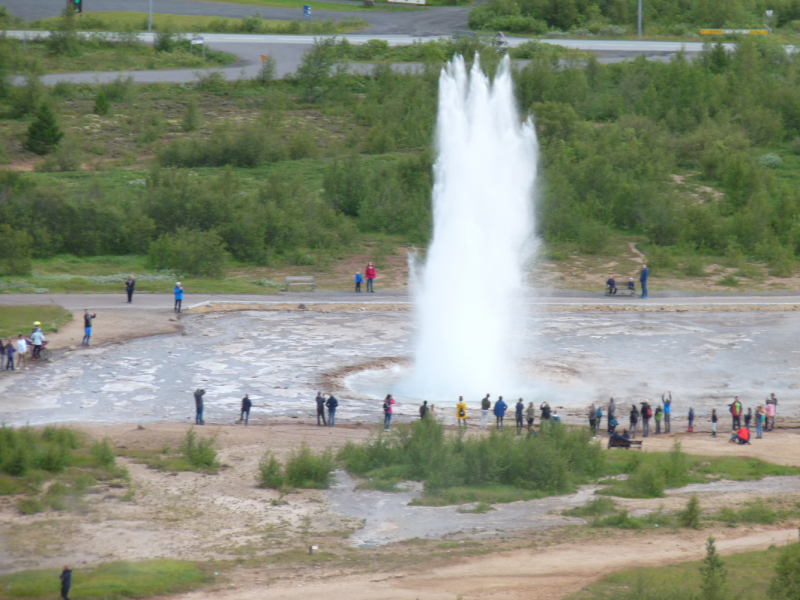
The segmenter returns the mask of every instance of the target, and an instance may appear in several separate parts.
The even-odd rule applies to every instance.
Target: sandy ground
[[[159,311],[145,310],[134,308],[128,308],[118,311],[101,311],[95,319],[91,341],[92,345],[96,346],[109,343],[122,342],[132,339],[156,335],[177,333],[181,330],[179,320],[173,312],[169,310]],[[65,325],[56,333],[47,334],[50,349],[58,350],[80,345],[84,335],[83,311],[75,311],[73,320]]]

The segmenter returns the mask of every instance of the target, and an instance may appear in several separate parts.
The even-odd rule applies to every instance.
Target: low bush
[[[720,510],[714,517],[715,519],[723,522],[728,525],[733,527],[740,523],[751,524],[762,524],[771,525],[782,521],[785,516],[781,511],[777,511],[771,507],[765,501],[760,499],[753,502],[747,503],[744,508],[737,510],[727,507]]]
[[[285,480],[282,467],[277,459],[271,451],[266,451],[259,463],[259,468],[257,476],[257,486],[263,488],[281,489],[284,486]]]
[[[637,529],[667,527],[673,525],[673,519],[669,514],[665,513],[660,510],[651,512],[644,516],[640,517],[635,517],[630,515],[626,509],[621,511],[607,516],[595,518],[592,522],[592,527],[610,527],[622,529]]]
[[[678,513],[678,521],[681,526],[699,530],[701,526],[702,510],[699,501],[696,495],[693,495],[688,502],[686,508]]]
[[[301,488],[313,488],[324,489],[329,488],[331,473],[335,465],[334,454],[330,449],[326,449],[320,453],[315,453],[304,443],[299,450],[293,450],[285,466],[285,481],[288,485]]]
[[[199,438],[193,428],[190,428],[179,448],[180,452],[185,458],[194,468],[211,472],[215,472],[218,466],[217,459],[217,454],[214,448],[215,441],[213,437],[207,438]]]
[[[616,508],[614,501],[608,498],[597,498],[583,506],[577,507],[563,511],[563,514],[567,516],[582,517],[596,517],[606,515],[614,512]]]

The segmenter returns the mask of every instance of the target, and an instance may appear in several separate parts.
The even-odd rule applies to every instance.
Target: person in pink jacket
[[[765,431],[772,431],[774,428],[774,420],[776,411],[775,406],[772,402],[768,402],[765,407],[766,419],[766,424]]]
[[[368,262],[368,263],[365,269],[366,287],[366,291],[374,293],[373,284],[374,280],[376,276],[376,270],[373,262]]]

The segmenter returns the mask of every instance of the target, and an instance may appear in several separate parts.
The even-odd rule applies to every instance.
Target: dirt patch
[[[325,373],[320,376],[320,385],[324,390],[347,390],[343,380],[349,375],[368,370],[378,370],[387,369],[393,366],[406,366],[410,364],[410,360],[396,357],[384,357],[353,365],[349,365],[331,372]]]
[[[180,321],[176,318],[172,312],[164,312],[129,308],[121,311],[103,311],[99,313],[93,324],[91,343],[95,346],[115,342],[122,342],[127,340],[150,336],[179,333],[181,329]],[[48,346],[54,350],[69,348],[73,346],[80,347],[84,334],[83,311],[73,311],[73,320],[61,327],[57,333],[48,334]]]

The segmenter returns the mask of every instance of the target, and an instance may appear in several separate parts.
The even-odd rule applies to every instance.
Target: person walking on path
[[[663,416],[663,411],[661,407],[657,406],[654,416],[655,426],[655,435],[659,435],[661,432],[661,424]]]
[[[507,404],[503,400],[501,395],[498,400],[494,406],[494,413],[496,417],[496,429],[500,430],[503,426],[503,421],[505,412],[507,408]]]
[[[652,410],[649,404],[646,400],[641,403],[641,408],[640,412],[642,423],[642,433],[643,437],[649,437],[649,426],[650,420],[652,416]]]
[[[31,340],[33,345],[33,349],[32,358],[36,360],[40,359],[42,346],[45,340],[45,335],[41,332],[41,328],[37,326],[31,335]]]
[[[174,308],[174,312],[181,313],[183,295],[184,291],[181,282],[176,282],[174,289],[174,301],[175,299]]]
[[[69,600],[68,596],[71,585],[72,572],[67,565],[65,565],[60,575],[61,589],[61,596],[63,600]]]
[[[765,409],[766,423],[765,430],[770,432],[774,430],[774,422],[776,409],[774,403],[767,401]],[[11,359],[11,355],[9,353],[9,360]]]
[[[7,361],[5,370],[8,371],[9,369],[13,371],[15,370],[14,357],[15,350],[13,340],[9,339],[6,349]]]
[[[461,395],[457,404],[456,410],[457,422],[459,429],[462,425],[466,429],[467,427],[467,410],[466,403]]]
[[[756,439],[762,439],[763,433],[763,426],[765,417],[764,413],[764,409],[760,404],[756,410],[755,418],[756,422],[756,432],[757,434]]]
[[[132,303],[132,298],[135,288],[135,278],[133,274],[131,274],[126,282],[126,286],[125,287],[128,299],[126,303]]]
[[[328,409],[328,426],[331,427],[335,426],[335,417],[336,411],[338,407],[338,401],[333,395],[329,395],[325,405]]]
[[[480,428],[484,429],[488,429],[488,417],[491,406],[490,398],[490,394],[486,393],[488,394],[482,399],[481,404],[481,417]]]
[[[196,425],[205,425],[203,417],[204,407],[203,397],[206,392],[204,389],[199,388],[194,392],[194,396],[196,405]]]
[[[711,422],[712,433],[712,437],[716,437],[717,430],[717,426],[718,418],[716,413],[716,409],[712,409]]]
[[[689,433],[693,433],[693,423],[695,416],[695,414],[693,408],[694,407],[690,407],[688,414],[688,431]]]
[[[420,419],[425,419],[426,416],[428,412],[428,408],[427,401],[423,401],[423,403],[420,407],[419,409]]]
[[[664,416],[664,433],[670,433],[671,431],[670,420],[671,416],[672,400],[671,391],[669,391],[665,394],[662,394],[662,401]]]
[[[244,399],[243,397],[241,406],[240,415],[240,420],[243,420],[245,425],[249,425],[249,416],[252,405],[252,402],[249,398],[249,394],[245,394]]]
[[[96,318],[96,313],[89,313],[89,309],[85,309],[84,316],[83,315],[84,321],[85,334],[82,341],[82,345],[90,345],[90,340],[92,333],[92,323],[94,318]]]
[[[366,284],[366,291],[369,292],[374,293],[374,280],[376,277],[376,270],[373,262],[368,262],[368,263],[365,269]]]
[[[515,406],[515,414],[517,434],[520,434],[524,424],[524,411],[525,409],[523,400],[524,399],[520,398]]]
[[[28,370],[27,361],[28,344],[27,341],[22,334],[19,334],[17,342],[17,366],[21,368],[24,365],[25,370]]]
[[[612,432],[611,427],[611,421],[616,420],[616,405],[613,397],[611,397],[609,402],[608,409],[608,433],[610,436]]]
[[[535,407],[533,402],[529,402],[529,404],[526,410],[526,414],[528,427],[528,431],[531,432],[533,431],[533,428],[535,416]]]
[[[363,278],[360,272],[356,272],[355,277],[355,292],[360,293],[361,293],[361,285],[363,281]]]
[[[741,426],[742,405],[740,401],[738,396],[736,396],[733,403],[729,405],[732,418],[732,430],[737,431]]]
[[[317,414],[317,425],[327,426],[325,414],[325,405],[326,405],[324,396],[319,392],[318,393],[315,400],[316,404]]]
[[[395,403],[395,401],[391,395],[392,394],[388,394],[385,399],[383,403],[384,417],[384,431],[389,431],[390,428],[393,411],[392,407]]]
[[[649,276],[649,270],[646,264],[643,264],[642,267],[639,279],[642,290],[641,299],[648,299],[647,281]]]
[[[630,435],[630,439],[635,439],[636,435],[637,426],[639,419],[639,413],[635,405],[632,406],[629,419],[630,423],[629,427]]]

